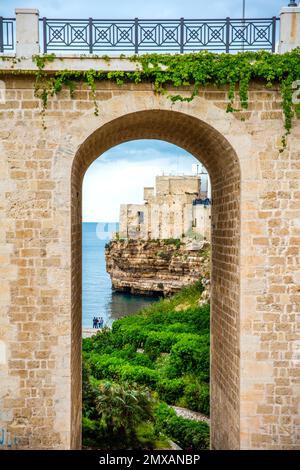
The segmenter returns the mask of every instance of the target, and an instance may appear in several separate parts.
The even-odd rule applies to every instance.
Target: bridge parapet
[[[123,53],[128,55],[151,52],[170,53],[182,53],[206,50],[213,52],[221,52],[234,53],[240,51],[268,50],[282,53],[300,46],[300,6],[293,1],[287,7],[283,7],[280,12],[280,17],[258,18],[192,19],[178,18],[180,19],[148,20],[138,18],[123,20],[103,20],[90,18],[84,19],[58,19],[40,18],[38,9],[16,9],[16,18],[0,18],[0,53],[6,53],[12,51],[19,57],[28,57],[34,54],[52,52],[60,54],[108,54],[112,55]]]
[[[158,139],[173,143],[192,153],[207,167],[212,178],[213,273],[212,278],[212,446],[217,449],[299,449],[299,337],[300,183],[299,152],[300,121],[295,120],[285,151],[281,151],[283,129],[281,96],[278,84],[266,89],[262,81],[250,83],[248,109],[239,113],[227,113],[228,99],[225,87],[205,87],[192,102],[171,102],[165,95],[153,94],[152,83],[126,84],[122,88],[108,80],[97,82],[94,95],[88,88],[78,86],[71,98],[69,89],[49,97],[43,126],[40,97],[35,96],[35,76],[21,73],[3,75],[7,99],[1,105],[0,219],[3,223],[0,235],[1,278],[0,353],[0,427],[6,435],[17,437],[18,448],[45,449],[79,448],[80,444],[81,414],[81,218],[82,178],[90,163],[109,148],[134,139]],[[95,115],[94,98],[99,102],[99,114]]]
[[[296,6],[296,3],[290,1],[290,4],[295,6],[282,7],[280,14],[280,32],[279,53],[284,53],[289,51],[297,47],[300,47],[300,5]]]

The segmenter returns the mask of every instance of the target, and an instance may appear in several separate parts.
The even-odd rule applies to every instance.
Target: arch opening
[[[212,185],[212,218],[211,323],[211,447],[218,449],[239,449],[239,318],[240,292],[239,269],[240,241],[240,170],[236,153],[224,136],[203,121],[185,114],[173,111],[150,110],[127,114],[109,122],[92,133],[82,144],[76,153],[72,168],[71,185],[72,216],[71,239],[72,261],[71,276],[72,301],[71,378],[71,412],[72,448],[78,448],[81,444],[81,372],[79,364],[81,363],[81,275],[81,235],[82,181],[87,168],[96,158],[115,145],[138,139],[154,139],[161,140],[177,145],[190,153],[205,165],[209,173]]]

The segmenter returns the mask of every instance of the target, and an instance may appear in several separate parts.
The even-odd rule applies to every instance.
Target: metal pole
[[[90,16],[89,19],[89,53],[93,54],[93,20]]]
[[[226,53],[229,53],[230,49],[229,45],[230,39],[230,17],[227,17],[226,20]]]
[[[1,15],[0,20],[0,52],[3,53],[4,51],[4,43],[3,26],[3,18]]]
[[[182,54],[184,51],[184,18],[180,18],[180,53]]]
[[[276,16],[272,18],[272,52],[275,53],[276,45],[276,25],[277,21]]]
[[[244,47],[245,37],[244,38],[245,30],[245,0],[243,0],[242,7],[242,16],[243,32],[242,47],[242,51],[244,51]]]
[[[139,48],[139,32],[138,30],[139,26],[139,22],[138,18],[135,18],[134,23],[134,38],[135,54],[138,54]]]
[[[43,52],[46,53],[47,53],[47,21],[46,17],[43,17],[42,23],[43,25]]]

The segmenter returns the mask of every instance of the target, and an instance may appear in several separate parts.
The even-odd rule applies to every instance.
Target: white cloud
[[[164,173],[191,173],[191,166],[195,159],[192,155],[173,145],[158,141],[133,141],[133,142],[117,146],[99,157],[88,169],[84,178],[83,187],[83,221],[90,221],[116,222],[119,218],[119,208],[121,203],[143,203],[143,186],[155,186],[155,177]]]

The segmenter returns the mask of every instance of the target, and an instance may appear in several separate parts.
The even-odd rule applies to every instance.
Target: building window
[[[144,213],[143,211],[139,211],[137,212],[138,218],[138,223],[140,224],[144,223]]]

